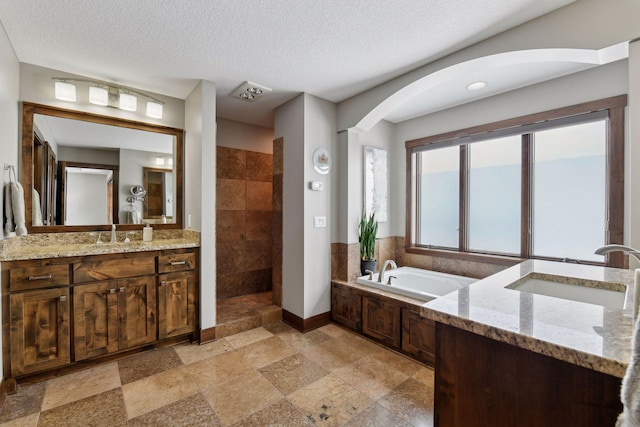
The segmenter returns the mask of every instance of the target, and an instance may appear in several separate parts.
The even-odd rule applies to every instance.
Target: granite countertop
[[[423,316],[436,321],[577,365],[622,378],[631,357],[631,343],[633,331],[633,290],[634,272],[629,270],[535,260],[529,260],[474,283],[465,289],[454,292],[424,304],[420,310]],[[601,281],[627,285],[626,298],[623,309],[615,309],[505,288],[530,273],[535,273],[574,278],[589,281],[588,286],[597,287]]]
[[[36,259],[69,257],[93,255],[175,249],[200,247],[200,233],[192,230],[154,230],[152,242],[141,242],[142,234],[139,230],[129,234],[130,243],[123,243],[125,236],[125,232],[117,231],[117,243],[109,243],[110,232],[102,232],[102,244],[96,244],[98,233],[40,233],[3,240],[0,249],[0,262]]]

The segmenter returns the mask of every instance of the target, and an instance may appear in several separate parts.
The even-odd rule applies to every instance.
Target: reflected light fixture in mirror
[[[137,99],[134,95],[121,91],[119,95],[119,108],[123,110],[130,111],[137,111]]]

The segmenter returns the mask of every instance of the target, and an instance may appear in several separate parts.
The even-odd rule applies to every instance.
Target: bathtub
[[[425,301],[429,301],[452,292],[462,289],[477,281],[477,279],[409,267],[402,267],[385,271],[384,278],[384,283],[377,283],[379,273],[373,275],[373,280],[369,280],[367,276],[359,277],[356,282],[362,285],[368,286]],[[386,284],[389,277],[395,276],[390,286]]]

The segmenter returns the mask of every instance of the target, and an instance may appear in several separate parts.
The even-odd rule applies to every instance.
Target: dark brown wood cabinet
[[[9,337],[11,368],[11,376],[18,376],[67,365],[70,361],[69,288],[54,288],[52,289],[42,289],[12,294],[9,298],[10,311],[9,316]]]
[[[423,362],[429,365],[434,365],[435,343],[435,322],[429,319],[424,318],[417,312],[407,309],[403,309],[402,314],[402,350],[406,353]]]
[[[181,249],[6,262],[2,264],[3,332],[8,339],[3,343],[3,367],[14,387],[15,378],[71,365],[78,361],[84,361],[156,343],[161,340],[194,334],[197,329],[198,309],[198,250]]]
[[[158,298],[159,304],[159,338],[163,339],[181,335],[195,331],[196,308],[195,299],[196,286],[195,288],[195,277],[193,272],[180,272],[176,273],[163,274],[159,276]]]
[[[331,303],[331,312],[332,320],[343,325],[352,330],[357,332],[361,332],[362,316],[362,297],[358,294],[349,289],[334,283],[332,284]]]
[[[362,296],[362,332],[386,345],[396,348],[401,348],[401,306],[374,297],[366,296]]]

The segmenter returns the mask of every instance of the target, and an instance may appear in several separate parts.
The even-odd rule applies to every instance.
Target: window
[[[407,229],[407,251],[441,256],[480,260],[485,257],[511,264],[522,258],[556,259],[624,267],[626,261],[620,253],[603,257],[593,253],[596,248],[608,243],[622,243],[624,168],[624,108],[627,100],[625,95],[598,101],[407,142],[407,156],[411,168],[407,176],[409,220],[410,225]]]

